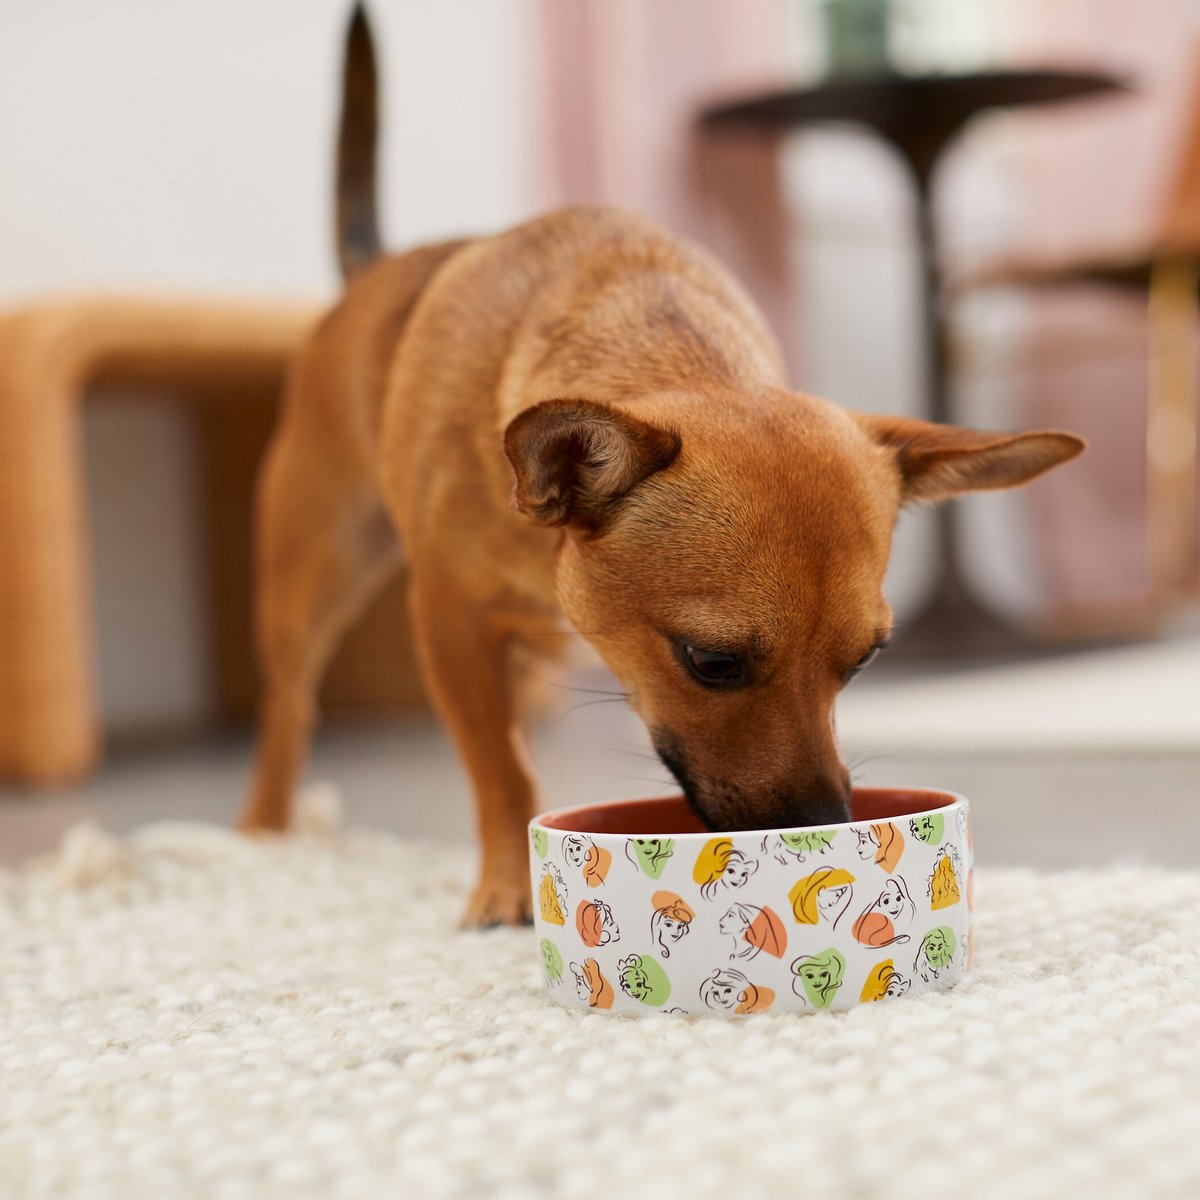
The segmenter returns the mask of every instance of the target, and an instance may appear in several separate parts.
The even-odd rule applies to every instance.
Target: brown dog
[[[314,691],[337,637],[403,557],[410,571],[413,626],[426,686],[472,777],[483,849],[482,874],[465,916],[470,925],[520,921],[530,913],[525,825],[536,805],[518,725],[510,661],[516,646],[545,655],[559,613],[601,653],[697,812],[713,830],[834,822],[848,818],[849,781],[834,738],[834,704],[841,687],[888,641],[892,616],[881,591],[894,522],[902,504],[1023,483],[1083,449],[1069,433],[992,434],[852,413],[785,387],[777,347],[746,293],[709,255],[638,216],[599,207],[556,212],[499,235],[430,246],[366,264],[299,354],[260,486],[257,617],[266,688],[256,777],[243,828],[282,829],[314,719]],[[357,14],[350,35],[342,131],[339,218],[344,263],[373,253],[374,71],[367,26]]]

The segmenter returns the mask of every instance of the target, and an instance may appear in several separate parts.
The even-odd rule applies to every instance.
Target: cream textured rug
[[[1056,875],[979,871],[975,972],[955,993],[873,1004],[843,1015],[724,1020],[622,1019],[561,1009],[544,1000],[530,931],[455,932],[470,864],[466,851],[405,843],[369,829],[342,833],[310,803],[307,831],[277,843],[253,843],[208,825],[155,825],[119,842],[92,828],[76,828],[56,856],[0,878],[0,1196],[31,1198],[406,1198],[733,1200],[758,1197],[883,1198],[1069,1197],[1192,1200],[1200,1194],[1200,875],[1128,869]]]

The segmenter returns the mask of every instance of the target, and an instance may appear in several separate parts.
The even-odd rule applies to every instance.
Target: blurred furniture
[[[196,423],[207,496],[208,553],[219,709],[242,715],[252,708],[256,687],[250,620],[251,518],[254,481],[278,404],[283,376],[294,349],[314,318],[314,309],[300,306],[130,300],[85,299],[40,304],[0,314],[0,776],[32,783],[62,782],[85,773],[97,760],[101,740],[94,665],[88,534],[80,407],[99,386],[115,385],[144,394],[149,401],[187,403]],[[396,586],[377,604],[365,638],[352,636],[326,691],[354,708],[420,698],[404,628],[404,597]]]
[[[1121,91],[1123,83],[1105,73],[1073,70],[1001,70],[975,73],[917,76],[894,74],[832,80],[814,87],[780,91],[704,109],[699,119],[702,130],[749,129],[774,134],[815,122],[852,122],[867,127],[892,146],[909,168],[916,193],[917,234],[922,274],[922,307],[928,394],[927,419],[940,422],[954,420],[953,406],[948,384],[947,329],[941,259],[931,201],[932,176],[946,146],[968,121],[984,110],[1042,105]],[[932,601],[905,629],[905,644],[930,650],[1009,640],[1006,633],[967,588],[959,560],[957,510],[951,503],[939,509],[935,588]]]
[[[1195,88],[1178,162],[1170,181],[1165,202],[1156,221],[1138,237],[1127,242],[1057,257],[1013,258],[972,273],[961,282],[961,289],[1000,285],[1043,288],[1087,284],[1110,287],[1146,296],[1150,363],[1146,441],[1146,519],[1148,574],[1152,591],[1163,608],[1200,590],[1200,483],[1197,478],[1200,420],[1196,365],[1196,321],[1200,311],[1200,89]]]

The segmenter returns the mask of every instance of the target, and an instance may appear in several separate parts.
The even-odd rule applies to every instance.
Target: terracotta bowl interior
[[[682,795],[667,797],[609,802],[572,808],[545,814],[536,818],[541,826],[566,832],[634,836],[672,836],[710,833],[691,809]],[[853,790],[851,804],[853,822],[878,822],[951,806],[955,801],[955,796],[938,790],[867,788]],[[741,830],[725,832],[766,832],[762,830]]]

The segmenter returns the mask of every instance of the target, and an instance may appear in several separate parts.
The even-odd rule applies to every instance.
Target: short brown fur
[[[638,215],[585,206],[556,212],[496,236],[423,248],[365,267],[301,352],[261,482],[257,619],[266,685],[255,785],[242,824],[247,830],[283,829],[313,720],[315,688],[336,639],[403,556],[409,569],[414,633],[428,691],[471,776],[483,853],[480,877],[464,919],[478,925],[525,920],[530,908],[525,827],[536,806],[513,685],[512,652],[552,656],[563,616],[610,665],[702,820],[715,829],[844,820],[849,786],[833,732],[833,702],[855,664],[890,632],[891,613],[881,591],[895,518],[903,502],[1022,483],[1083,449],[1079,439],[1063,433],[989,434],[860,415],[786,388],[777,346],[747,294],[712,257]],[[737,652],[747,668],[744,686],[711,688],[694,679],[681,655],[686,645]]]

